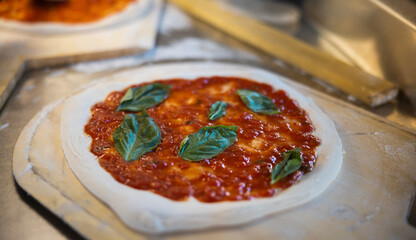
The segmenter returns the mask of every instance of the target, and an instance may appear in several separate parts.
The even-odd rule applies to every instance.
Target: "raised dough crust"
[[[167,64],[140,68],[109,77],[106,82],[90,88],[68,99],[64,104],[61,119],[61,132],[62,146],[70,167],[83,184],[95,195],[109,205],[127,225],[137,230],[152,233],[168,232],[182,230],[191,230],[217,226],[223,226],[241,224],[277,212],[297,206],[313,199],[326,189],[335,178],[339,171],[342,163],[342,146],[333,122],[311,99],[307,98],[282,82],[281,76],[262,70],[242,65],[215,63],[184,63],[180,64]],[[148,191],[142,191],[129,187],[118,182],[99,165],[97,157],[90,152],[91,137],[84,133],[84,127],[90,117],[90,109],[93,104],[103,100],[110,92],[123,89],[133,84],[160,79],[178,78],[193,79],[204,76],[215,76],[213,75],[242,77],[269,84],[278,89],[283,89],[307,111],[316,130],[314,134],[321,139],[316,166],[312,172],[305,175],[300,182],[285,190],[274,197],[247,201],[208,203],[203,203],[191,198],[186,201],[173,201]]]
[[[149,4],[151,0],[137,0],[132,3],[125,9],[118,13],[113,14],[98,21],[89,23],[81,24],[48,23],[27,23],[13,20],[5,19],[0,18],[0,30],[3,29],[19,32],[25,33],[29,33],[38,35],[61,34],[65,34],[81,32],[86,32],[112,26],[120,23],[132,20],[136,18],[142,13],[143,13]]]

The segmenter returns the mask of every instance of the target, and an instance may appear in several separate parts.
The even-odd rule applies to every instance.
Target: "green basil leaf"
[[[226,103],[222,101],[216,101],[211,107],[209,111],[209,116],[208,116],[210,120],[215,120],[219,118],[220,118],[226,114],[226,111],[227,103]]]
[[[240,97],[244,104],[253,111],[257,113],[269,115],[272,115],[280,113],[276,106],[271,99],[264,95],[255,91],[250,90],[246,89],[239,89],[241,90],[237,90],[237,93]]]
[[[126,93],[121,100],[120,104],[117,111],[124,110],[138,112],[154,106],[162,102],[166,99],[168,95],[170,90],[170,86],[164,84],[155,83],[143,86],[136,88],[132,88],[128,89]]]
[[[301,156],[300,157],[301,148],[297,148],[295,149],[289,150],[282,154],[283,158],[283,160],[278,164],[275,167],[271,173],[271,184],[273,184],[292,173],[299,169],[301,165],[303,160]]]
[[[126,161],[132,161],[140,158],[144,154],[150,151],[156,147],[161,141],[161,132],[159,128],[153,120],[147,113],[144,109],[140,115],[134,114],[129,114],[125,115],[123,120],[120,126],[116,128],[113,134],[114,143],[117,150]]]
[[[182,158],[189,161],[198,161],[211,158],[221,153],[230,146],[237,140],[237,126],[227,126],[220,125],[216,126],[209,126],[201,128],[200,130],[187,136],[181,143],[178,155]]]

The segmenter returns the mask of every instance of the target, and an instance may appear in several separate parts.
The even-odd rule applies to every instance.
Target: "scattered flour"
[[[20,91],[16,94],[14,98],[17,99],[21,98],[23,96],[29,91],[33,90],[34,89],[36,85],[36,81],[33,79],[28,79],[24,84]]]
[[[377,206],[374,211],[367,212],[366,214],[362,215],[356,220],[354,224],[348,227],[347,230],[352,232],[353,231],[354,231],[360,227],[364,224],[371,221],[379,212],[381,208]]]
[[[34,104],[38,102],[39,102],[39,101],[41,98],[41,96],[36,96],[38,97],[33,98],[32,103]]]
[[[330,212],[331,216],[337,219],[342,220],[348,220],[358,218],[358,214],[356,211],[356,210],[349,206],[341,204],[336,204],[338,205],[335,205],[330,208]]]
[[[115,59],[111,59],[95,61],[91,62],[84,63],[80,63],[72,65],[71,68],[76,71],[79,72],[90,74],[106,70],[114,70],[119,68],[133,66],[141,63],[145,61],[142,59],[140,59],[136,56],[130,56],[126,57],[123,57]]]
[[[191,27],[191,19],[176,7],[172,5],[168,4],[166,7],[162,21],[162,23],[160,31],[164,34],[168,34],[174,31],[176,31],[186,29]]]
[[[140,56],[131,56],[114,59],[96,61],[92,62],[75,64],[70,67],[75,71],[89,74],[106,70],[113,70],[125,67],[133,67],[145,62],[165,60],[192,59],[236,59],[257,60],[256,56],[240,50],[234,50],[225,46],[210,40],[191,37],[175,41],[172,44],[167,46],[161,46],[152,51]]]
[[[287,66],[284,61],[283,61],[279,59],[275,59],[274,62],[274,63],[278,65],[278,66],[285,67]]]
[[[23,170],[15,175],[15,177],[18,181],[20,179],[28,173],[33,169],[34,165],[33,163],[28,163],[30,164],[27,164]]]
[[[243,59],[249,59],[253,60],[257,59],[255,56],[243,51],[233,50],[213,41],[208,40],[204,39],[196,38],[190,37],[192,38],[186,38],[180,41],[175,42],[169,46],[164,46],[157,48],[155,53],[154,60],[175,59],[197,58],[210,59],[224,59],[228,58]]]
[[[347,99],[348,97],[348,101],[349,100],[353,102],[356,102],[357,100],[358,99],[351,95],[348,95]]]
[[[35,88],[35,82],[33,81],[27,81],[23,88],[22,87],[21,92],[24,92],[32,90]]]
[[[58,70],[50,72],[48,76],[53,77],[57,77],[65,75],[67,71],[63,69],[64,70]]]
[[[4,130],[5,128],[9,127],[9,123],[4,123],[6,124],[0,125],[0,131]]]

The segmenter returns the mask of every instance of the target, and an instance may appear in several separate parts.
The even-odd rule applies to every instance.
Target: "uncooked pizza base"
[[[150,4],[150,0],[137,0],[128,5],[125,9],[120,12],[113,14],[98,21],[82,24],[75,24],[53,23],[30,23],[22,22],[14,20],[4,19],[0,18],[0,30],[4,29],[16,32],[28,33],[33,34],[40,35],[61,34],[65,34],[81,32],[88,32],[94,30],[101,29],[125,22],[133,20],[138,17],[143,13]]]
[[[248,222],[261,217],[297,206],[311,200],[324,191],[335,178],[340,169],[342,161],[342,146],[334,125],[331,119],[310,99],[302,95],[281,81],[282,77],[262,70],[241,65],[216,63],[185,63],[160,65],[141,68],[125,72],[106,78],[104,83],[93,86],[67,100],[64,104],[61,119],[61,133],[62,147],[70,167],[86,188],[112,208],[127,225],[137,230],[152,233],[169,232],[181,230],[192,230],[218,226],[234,225]],[[274,197],[243,201],[207,203],[200,202],[191,197],[188,201],[174,201],[148,191],[138,190],[122,184],[117,181],[99,165],[97,157],[90,152],[91,138],[84,133],[84,128],[90,117],[90,110],[92,105],[103,100],[110,92],[123,89],[131,85],[161,79],[178,78],[191,79],[216,75],[221,76],[229,76],[246,78],[269,84],[288,93],[291,98],[295,99],[308,114],[315,129],[314,135],[322,139],[317,151],[318,157],[314,170],[303,177],[300,182],[281,192]]]

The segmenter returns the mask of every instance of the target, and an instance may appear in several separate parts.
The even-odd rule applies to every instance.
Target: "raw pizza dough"
[[[217,63],[183,63],[181,64],[167,64],[140,68],[109,77],[103,83],[90,87],[65,101],[61,117],[61,138],[63,151],[72,170],[86,188],[112,208],[125,224],[136,230],[153,233],[169,232],[183,230],[193,230],[216,226],[225,226],[245,223],[261,217],[297,206],[311,200],[324,191],[335,178],[340,169],[342,161],[342,145],[332,121],[311,99],[307,98],[282,82],[283,77],[258,69],[241,65]],[[274,197],[243,201],[207,203],[200,202],[192,198],[186,201],[173,201],[148,191],[138,190],[119,183],[99,165],[97,157],[90,152],[91,138],[84,133],[84,128],[90,117],[90,108],[96,103],[104,100],[107,95],[113,91],[121,90],[131,85],[154,80],[174,78],[195,79],[199,77],[214,76],[232,76],[246,78],[272,85],[277,89],[285,90],[308,114],[315,128],[314,135],[321,139],[321,144],[318,148],[318,157],[314,170],[306,175],[296,184],[278,194]]]
[[[0,30],[2,29],[25,33],[37,34],[41,35],[58,34],[65,34],[81,32],[88,32],[94,30],[101,29],[123,23],[124,22],[131,21],[140,16],[146,9],[149,5],[151,0],[137,0],[132,3],[128,5],[125,9],[120,12],[110,15],[102,19],[95,22],[80,24],[51,23],[29,23],[13,20],[0,18]]]

